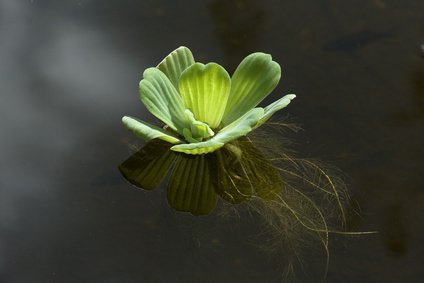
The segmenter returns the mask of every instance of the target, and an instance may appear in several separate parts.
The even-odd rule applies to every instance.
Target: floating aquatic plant
[[[329,233],[333,232],[340,233],[334,223],[345,223],[345,202],[348,198],[342,181],[326,170],[318,162],[293,156],[284,144],[285,140],[281,138],[281,131],[291,127],[279,122],[267,123],[264,131],[260,130],[247,137],[242,137],[226,144],[222,148],[207,154],[193,155],[172,151],[167,142],[157,139],[150,141],[120,165],[119,170],[128,181],[137,187],[147,190],[153,190],[160,187],[170,172],[166,186],[168,204],[177,211],[189,212],[195,215],[205,215],[211,212],[222,199],[218,215],[238,215],[247,209],[249,215],[259,216],[261,230],[265,232],[267,239],[259,243],[263,250],[271,253],[284,251],[285,256],[286,272],[285,276],[292,277],[296,265],[302,265],[298,260],[305,243],[320,243],[324,250],[328,264]]]
[[[129,182],[142,189],[151,190],[158,188],[171,170],[167,186],[167,197],[169,205],[177,210],[199,215],[209,214],[215,207],[219,198],[223,200],[223,212],[244,207],[260,216],[275,239],[270,246],[271,251],[281,244],[287,257],[287,271],[292,274],[296,260],[299,256],[299,244],[307,242],[306,238],[320,241],[327,255],[325,274],[328,266],[328,233],[365,234],[360,232],[340,232],[332,223],[346,224],[345,205],[349,198],[341,180],[327,171],[317,162],[291,155],[285,146],[286,136],[280,136],[282,130],[293,128],[281,122],[266,122],[275,112],[287,106],[296,95],[288,94],[264,108],[256,106],[277,86],[281,74],[280,67],[268,54],[254,53],[246,57],[240,64],[231,78],[223,67],[215,63],[201,64],[194,61],[191,51],[185,47],[180,47],[167,56],[157,67],[146,69],[140,84],[140,97],[147,109],[166,125],[161,127],[127,116],[122,119],[125,126],[136,134],[149,142],[119,166],[121,173]],[[271,131],[256,131],[246,136],[250,132],[263,124],[273,127]],[[231,204],[229,208],[224,204]]]
[[[220,148],[225,144],[246,135],[250,132],[264,123],[276,112],[285,107],[295,98],[294,94],[286,95],[264,108],[256,107],[277,85],[281,76],[280,66],[275,62],[269,54],[257,52],[246,57],[237,68],[231,78],[228,73],[223,67],[215,63],[204,64],[195,62],[191,51],[186,47],[180,47],[171,53],[156,67],[146,69],[140,82],[139,87],[141,100],[149,111],[165,124],[164,128],[159,127],[129,116],[124,116],[122,120],[123,124],[137,135],[148,141],[154,139],[160,139],[172,144],[171,150],[188,154],[203,154],[212,152]]]

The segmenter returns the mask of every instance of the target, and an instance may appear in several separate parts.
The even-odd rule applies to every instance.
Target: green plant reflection
[[[120,171],[129,182],[142,189],[151,190],[159,187],[170,169],[171,173],[167,186],[167,198],[170,206],[179,211],[190,212],[195,215],[209,214],[216,207],[217,196],[230,203],[235,204],[257,197],[265,199],[275,199],[284,187],[282,179],[278,171],[247,138],[241,138],[212,153],[203,155],[188,155],[171,151],[168,143],[158,140],[154,140],[148,143],[119,166]]]
[[[316,247],[316,243],[320,243],[326,256],[324,272],[322,279],[326,277],[329,259],[329,233],[355,235],[365,234],[374,232],[346,232],[347,207],[350,201],[343,181],[335,169],[331,169],[314,160],[296,157],[289,148],[288,132],[298,129],[292,125],[279,122],[267,122],[261,130],[233,141],[213,152],[201,155],[191,155],[170,150],[170,144],[160,140],[152,140],[118,167],[127,180],[139,188],[150,190],[158,188],[170,172],[167,184],[167,197],[169,205],[179,211],[189,212],[195,215],[205,215],[211,213],[219,202],[221,206],[217,213],[223,216],[237,216],[246,208],[250,216],[259,217],[259,224],[266,237],[260,244],[262,249],[267,252],[285,251],[285,281],[291,281],[296,269],[303,269],[301,251],[307,247]]]

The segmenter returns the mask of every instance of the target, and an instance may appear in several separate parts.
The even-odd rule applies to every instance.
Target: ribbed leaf
[[[259,120],[264,114],[264,110],[261,108],[254,108],[238,119],[229,125],[224,128],[217,134],[209,140],[202,142],[197,143],[181,144],[175,145],[170,149],[172,150],[189,154],[203,154],[211,152],[221,147],[226,143],[236,139],[247,134],[255,127]]]
[[[122,175],[132,184],[140,188],[148,190],[152,190],[158,187],[166,175],[169,169],[176,157],[175,153],[169,150],[169,145],[162,141],[155,140],[147,144],[140,150],[134,154],[119,166],[119,169]]]
[[[178,152],[182,152],[188,154],[196,155],[209,153],[214,151],[222,147],[225,143],[219,142],[213,138],[211,139],[203,142],[193,143],[181,144],[181,146],[175,146],[171,147],[171,150]]]
[[[273,61],[270,55],[262,53],[253,53],[244,59],[237,68],[231,80],[231,90],[224,115],[222,120],[225,125],[227,125],[238,118],[257,105],[275,88],[279,81],[281,76],[281,70],[279,64]]]
[[[127,116],[124,116],[122,119],[123,124],[130,130],[140,137],[148,141],[155,139],[160,139],[168,142],[174,144],[182,143],[183,142],[169,132],[166,131],[156,126],[135,118]]]
[[[185,110],[186,118],[189,125],[190,123],[190,130],[188,129],[184,129],[183,132],[184,136],[188,142],[189,140],[190,142],[190,138],[192,138],[196,141],[193,142],[198,142],[203,140],[204,138],[208,138],[214,135],[214,133],[206,123],[198,121],[194,118],[194,114],[188,109]],[[189,139],[187,139],[187,135],[186,132],[188,133]]]
[[[144,79],[140,83],[140,98],[148,110],[159,119],[161,120],[171,128],[181,134],[184,128],[187,127],[182,100],[180,95],[165,74],[156,68],[147,68],[143,75]]]
[[[297,96],[293,94],[289,94],[272,103],[264,108],[264,114],[259,121],[255,128],[259,127],[261,125],[267,121],[274,113],[286,107],[286,106]]]
[[[209,172],[209,161],[208,157],[203,155],[199,156],[180,155],[176,163],[171,176],[167,191],[167,196],[169,204],[176,210],[190,212],[195,215],[202,215],[210,213],[214,208],[216,204],[216,195]]]
[[[191,110],[197,120],[207,123],[213,129],[219,126],[226,107],[231,85],[231,80],[225,69],[216,63],[209,63],[205,65],[200,63],[195,63],[184,71],[181,75],[179,83],[179,90],[184,102],[185,107]]]
[[[178,84],[181,74],[184,70],[190,66],[195,63],[192,53],[187,47],[181,46],[172,52],[166,57],[163,60],[157,67],[167,76],[176,89],[178,89]]]

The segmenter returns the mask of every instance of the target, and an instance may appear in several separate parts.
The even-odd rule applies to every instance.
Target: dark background
[[[215,214],[205,217],[197,217],[172,211],[166,204],[164,190],[146,192],[135,189],[123,180],[116,167],[132,153],[128,146],[134,143],[133,136],[122,127],[119,119],[124,115],[133,115],[145,119],[150,117],[138,99],[138,82],[144,69],[155,65],[172,50],[181,45],[188,46],[200,62],[216,61],[232,71],[247,54],[256,51],[270,52],[283,69],[282,81],[269,99],[275,99],[286,93],[296,93],[298,97],[284,112],[305,129],[296,137],[299,155],[317,158],[338,166],[348,175],[348,186],[352,197],[360,204],[362,218],[355,224],[358,231],[379,230],[377,235],[349,237],[331,236],[331,258],[327,282],[424,282],[424,226],[424,50],[424,1],[365,0],[351,1],[322,0],[318,1],[293,1],[213,0],[209,1],[13,0],[0,0],[0,283],[31,282],[280,282],[283,267],[278,261],[285,254],[269,255],[259,252],[252,239],[259,229],[246,218],[223,220]],[[305,258],[305,263],[319,274],[323,257]],[[319,282],[319,276],[299,274],[299,282]]]

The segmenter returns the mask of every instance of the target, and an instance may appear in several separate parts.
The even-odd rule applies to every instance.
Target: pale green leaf
[[[211,139],[207,141],[194,143],[181,144],[180,146],[175,146],[171,147],[171,150],[178,152],[182,152],[188,154],[196,155],[209,153],[214,151],[222,147],[225,143],[220,142],[211,138],[213,139]]]
[[[169,132],[168,132],[163,129],[156,126],[135,118],[127,116],[122,117],[122,121],[126,128],[127,128],[133,132],[138,136],[148,141],[155,139],[160,139],[170,143],[175,144],[181,143],[183,142]]]
[[[192,133],[189,129],[185,128],[183,130],[183,135],[185,140],[190,143],[196,143],[201,141],[196,139],[195,139],[192,134]]]
[[[179,90],[184,102],[185,107],[191,110],[197,120],[207,123],[212,129],[216,128],[219,126],[226,107],[231,85],[231,80],[226,70],[221,66],[215,63],[209,63],[205,65],[200,63],[195,63],[185,70],[181,75],[179,83]]]
[[[171,149],[172,150],[189,154],[202,154],[211,152],[221,147],[226,143],[245,135],[251,131],[256,125],[265,112],[262,108],[254,108],[249,111],[244,115],[229,125],[225,127],[220,131],[213,137],[207,141],[195,143],[183,144],[174,145]]]
[[[195,63],[192,53],[187,47],[181,46],[172,52],[166,57],[161,61],[157,67],[167,76],[176,89],[178,89],[178,84],[181,74],[184,70],[190,66]]]
[[[140,83],[140,98],[148,110],[159,119],[169,126],[173,130],[181,134],[183,129],[187,126],[186,120],[184,112],[184,108],[181,97],[166,75],[157,68],[147,68],[143,75],[144,79]]]
[[[274,113],[286,107],[286,106],[297,96],[293,94],[289,94],[272,103],[264,108],[264,114],[262,117],[259,121],[255,128],[259,127],[261,125],[267,121]]]
[[[134,154],[119,166],[119,169],[122,175],[132,184],[140,188],[147,190],[152,190],[158,187],[161,183],[175,159],[176,157],[176,153],[170,150],[168,144],[162,141],[154,140],[145,145],[143,148]]]
[[[188,109],[186,109],[185,112],[187,120],[190,126],[190,130],[189,129],[185,129],[184,128],[183,133],[186,138],[187,134],[187,131],[191,131],[190,132],[189,138],[194,138],[197,142],[201,141],[205,138],[208,138],[214,135],[214,133],[206,123],[198,121],[194,118],[194,114]]]
[[[167,197],[170,206],[179,211],[183,211],[190,212],[195,215],[202,215],[210,213],[215,206],[217,197],[213,186],[210,174],[210,164],[209,157],[204,155],[196,156],[183,154],[179,156],[173,169],[167,189]]]
[[[273,61],[271,55],[263,53],[253,53],[244,59],[237,68],[231,80],[231,91],[228,99],[227,106],[222,121],[226,125],[240,117],[248,111],[258,105],[277,85],[281,76],[281,70],[279,64]]]

